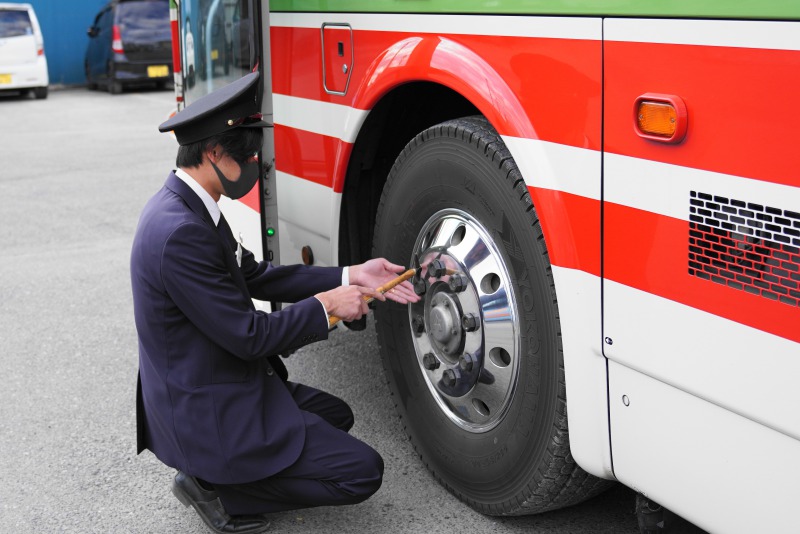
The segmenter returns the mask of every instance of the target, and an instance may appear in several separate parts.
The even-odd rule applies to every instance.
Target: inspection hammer
[[[394,279],[388,282],[384,285],[376,289],[377,293],[385,294],[399,284],[412,278],[417,272],[417,268],[413,268],[406,271]],[[335,316],[329,316],[329,328],[331,328],[342,319]],[[368,303],[373,301],[375,298],[364,294],[363,300]]]

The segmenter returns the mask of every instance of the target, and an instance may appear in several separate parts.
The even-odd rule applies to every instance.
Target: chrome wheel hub
[[[468,431],[476,433],[485,432],[495,427],[505,415],[513,397],[519,370],[519,329],[515,312],[516,306],[508,268],[490,234],[479,221],[463,211],[451,209],[437,212],[424,224],[412,251],[419,256],[424,284],[417,284],[422,300],[409,306],[411,334],[420,368],[431,394],[444,414],[455,424]]]
[[[463,339],[460,323],[460,307],[456,298],[452,295],[445,292],[438,292],[433,298],[428,314],[431,340],[433,345],[446,355],[455,355]]]

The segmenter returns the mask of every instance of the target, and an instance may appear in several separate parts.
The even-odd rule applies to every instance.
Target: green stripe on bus
[[[789,19],[800,20],[800,0],[563,0],[270,0],[270,11],[291,12],[296,11],[309,12],[414,13],[561,15],[692,18],[742,19]]]

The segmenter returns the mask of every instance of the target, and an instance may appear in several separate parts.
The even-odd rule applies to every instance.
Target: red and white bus
[[[176,88],[180,105],[257,68],[264,74],[263,110],[275,120],[261,161],[274,161],[256,192],[222,207],[248,247],[279,263],[351,264],[379,255],[409,266],[417,256],[427,268],[418,286],[421,304],[379,306],[374,313],[381,355],[397,408],[421,459],[451,492],[484,514],[513,515],[541,512],[581,502],[616,480],[711,532],[789,532],[797,529],[792,507],[800,500],[800,242],[800,4],[793,0],[698,2],[694,0],[383,0],[173,0]]]

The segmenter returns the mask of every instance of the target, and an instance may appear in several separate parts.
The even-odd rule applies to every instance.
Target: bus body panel
[[[800,365],[800,170],[791,155],[797,148],[793,124],[800,122],[800,108],[785,104],[800,84],[800,23],[702,21],[697,30],[702,44],[691,34],[677,31],[696,22],[625,19],[606,21],[606,156],[604,162],[604,274],[606,279],[676,303],[675,320],[642,322],[651,309],[632,305],[630,299],[609,288],[605,294],[604,334],[615,341],[605,347],[606,356],[800,440],[800,421],[789,407],[800,405],[800,392],[791,385]],[[688,113],[687,137],[678,145],[643,139],[635,133],[633,106],[637,97],[645,93],[675,94],[686,102]],[[697,321],[675,328],[680,316],[692,312],[684,307],[700,310],[734,323],[722,334],[718,321]],[[735,36],[739,34],[742,47],[736,46]]]
[[[615,474],[621,482],[708,531],[730,534],[750,534],[756,532],[792,532],[797,529],[793,512],[798,496],[797,481],[800,474],[800,442],[691,394],[612,361],[609,365],[610,412],[613,425],[613,442]]]
[[[800,392],[794,384],[800,369],[800,173],[795,155],[800,109],[790,105],[800,81],[800,22],[783,22],[611,19],[605,21],[604,294],[604,353],[609,362],[609,394],[614,472],[619,480],[712,532],[790,531],[794,527],[786,510],[798,497],[796,481],[800,473]],[[685,139],[676,145],[655,141],[636,134],[636,98],[649,93],[673,95],[686,103],[688,126]]]

